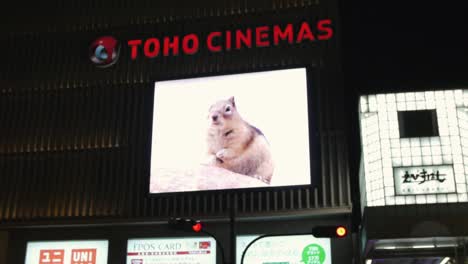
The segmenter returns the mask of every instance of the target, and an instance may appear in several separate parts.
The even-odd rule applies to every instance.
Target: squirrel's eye
[[[231,110],[230,106],[227,106],[225,110],[227,112],[231,111]]]

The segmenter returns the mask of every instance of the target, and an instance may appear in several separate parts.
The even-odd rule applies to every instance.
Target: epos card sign
[[[187,264],[197,264],[201,263],[206,264],[216,264],[216,244],[214,239],[209,237],[184,237],[182,238],[146,238],[132,239],[128,240],[127,249],[127,264],[178,264],[182,263]]]
[[[108,250],[108,241],[44,241],[42,242],[29,242],[27,248],[25,264],[107,264]]]

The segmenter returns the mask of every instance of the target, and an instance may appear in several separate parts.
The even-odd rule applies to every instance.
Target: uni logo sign
[[[58,250],[40,250],[40,253],[39,264],[63,264],[64,262],[64,250],[62,249]]]
[[[99,67],[103,68],[108,67],[116,63],[118,59],[120,51],[120,45],[118,41],[114,37],[110,36],[104,36],[99,38],[92,42],[89,48],[89,54],[91,61]]]
[[[96,264],[96,249],[73,249],[71,259],[72,257],[71,264]]]

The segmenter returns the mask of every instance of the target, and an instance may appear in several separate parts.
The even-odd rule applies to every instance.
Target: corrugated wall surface
[[[0,222],[56,218],[109,217],[115,219],[159,217],[189,215],[206,216],[227,214],[232,198],[236,202],[238,214],[263,213],[308,209],[337,208],[349,208],[351,201],[348,161],[348,148],[344,131],[344,120],[342,84],[335,74],[340,74],[339,61],[338,36],[328,43],[274,47],[213,54],[202,51],[194,56],[161,57],[156,60],[120,60],[118,64],[106,69],[98,69],[89,62],[87,47],[94,38],[106,34],[129,37],[150,31],[156,35],[201,32],[268,23],[330,17],[338,24],[332,3],[319,3],[315,1],[237,1],[230,1],[190,9],[160,8],[152,5],[153,0],[131,5],[125,1],[111,1],[107,4],[114,8],[111,16],[99,15],[99,11],[110,7],[96,2],[68,1],[73,8],[55,7],[56,15],[40,19],[36,16],[20,19],[13,13],[4,13],[0,48],[4,52],[0,70]],[[320,183],[313,188],[256,191],[246,190],[231,193],[219,192],[157,196],[148,196],[148,140],[151,127],[151,106],[154,80],[226,72],[251,71],[309,64],[319,69],[320,87],[313,101],[318,107],[318,136],[320,147]],[[128,58],[124,50],[120,56]]]

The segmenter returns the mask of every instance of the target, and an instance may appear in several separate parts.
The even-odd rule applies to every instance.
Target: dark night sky
[[[363,92],[367,90],[377,91],[391,89],[402,91],[409,89],[468,87],[468,9],[462,1],[401,1],[402,3],[391,1],[341,1],[342,10],[344,66],[346,77],[346,82],[353,85],[356,90]]]

